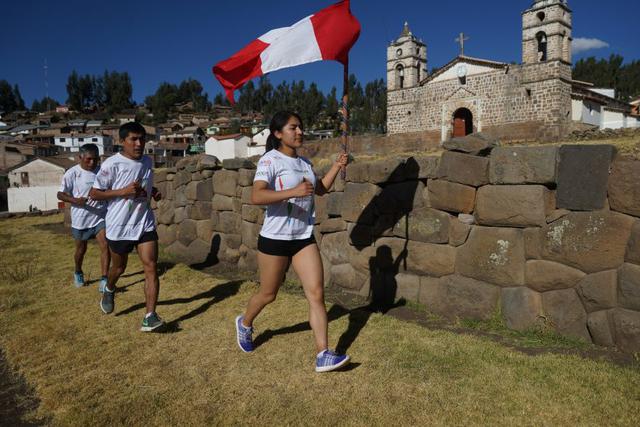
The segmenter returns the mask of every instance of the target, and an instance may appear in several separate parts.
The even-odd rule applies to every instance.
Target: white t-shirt
[[[104,161],[94,183],[93,187],[100,190],[117,190],[125,187],[137,180],[146,192],[146,196],[135,198],[125,198],[119,197],[108,200],[106,219],[106,237],[110,240],[139,240],[143,233],[155,230],[155,224],[154,215],[150,205],[153,182],[152,160],[145,155],[139,160],[132,160],[119,153]]]
[[[260,234],[264,237],[279,240],[296,240],[309,238],[312,234],[315,217],[314,194],[306,197],[294,198],[267,205],[266,215]],[[315,188],[316,178],[309,160],[301,157],[291,158],[274,149],[264,154],[259,160],[254,181],[264,181],[268,183],[268,189],[278,191],[286,190],[296,187],[305,177]]]
[[[82,197],[87,198],[85,206],[79,206],[72,204],[70,208],[72,228],[81,230],[95,227],[95,226],[104,221],[107,206],[106,202],[89,199],[89,192],[93,185],[100,168],[99,167],[92,171],[85,170],[79,164],[66,171],[63,177],[59,191],[70,195],[76,198]]]

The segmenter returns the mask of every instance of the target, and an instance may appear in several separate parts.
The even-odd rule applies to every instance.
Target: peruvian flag
[[[349,0],[343,0],[301,20],[289,27],[278,28],[270,31],[250,43],[241,50],[229,58],[220,62],[213,67],[213,73],[222,85],[230,102],[234,103],[233,92],[251,79],[277,70],[322,60],[336,60],[346,65],[348,61],[348,52],[358,38],[360,31],[360,25],[356,18],[351,14]]]

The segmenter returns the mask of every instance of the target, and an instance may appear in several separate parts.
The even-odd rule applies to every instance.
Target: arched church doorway
[[[472,133],[473,133],[473,118],[472,114],[470,110],[466,108],[459,108],[454,112],[453,119],[453,137],[463,137]]]

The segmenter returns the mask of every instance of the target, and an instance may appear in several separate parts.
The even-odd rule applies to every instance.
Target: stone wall
[[[487,319],[499,312],[510,328],[522,330],[543,325],[555,328],[559,333],[627,351],[640,352],[640,162],[616,157],[613,147],[607,145],[518,147],[493,147],[485,140],[476,137],[446,143],[443,157],[423,155],[349,164],[346,181],[338,181],[330,193],[316,199],[317,221],[315,232],[324,262],[326,282],[371,298],[383,311],[400,298],[417,301],[431,311],[447,317]],[[249,204],[254,165],[244,160],[227,161],[220,165],[214,158],[203,156],[182,160],[176,168],[156,171],[156,184],[167,197],[156,206],[160,241],[176,256],[188,262],[206,265],[220,263],[244,270],[256,271],[256,243],[263,217],[263,209]]]

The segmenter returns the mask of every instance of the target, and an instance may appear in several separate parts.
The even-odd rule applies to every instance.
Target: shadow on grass
[[[244,282],[241,280],[232,281],[217,285],[208,290],[189,297],[171,299],[158,302],[158,306],[162,306],[178,304],[187,304],[195,301],[206,300],[203,304],[176,319],[168,322],[163,330],[165,332],[177,332],[181,330],[179,325],[181,321],[187,320],[197,316],[205,312],[213,305],[236,294],[240,288],[240,285]],[[146,303],[142,302],[134,305],[116,314],[116,316],[125,315],[144,308]]]

